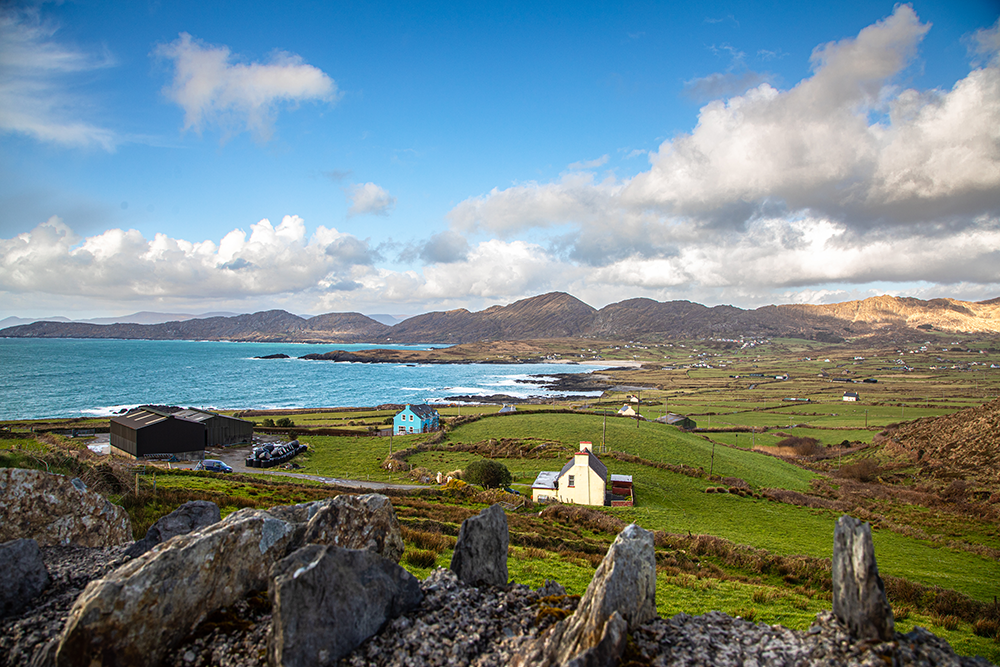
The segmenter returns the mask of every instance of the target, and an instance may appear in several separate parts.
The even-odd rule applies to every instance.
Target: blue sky
[[[1000,5],[995,1],[942,2],[742,3],[294,3],[83,2],[0,5],[0,315],[92,317],[150,310],[181,312],[284,310],[312,314],[337,311],[406,314],[463,307],[475,310],[550,291],[566,291],[597,307],[636,296],[752,307],[773,303],[843,301],[882,293],[981,300],[1000,296]]]

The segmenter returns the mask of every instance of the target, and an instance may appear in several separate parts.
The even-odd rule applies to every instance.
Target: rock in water
[[[0,617],[16,614],[24,610],[32,600],[49,585],[50,579],[37,542],[33,539],[22,538],[0,544],[0,563],[4,563],[4,571],[0,581]]]
[[[399,565],[371,551],[340,548],[326,545],[309,544],[272,566],[269,593],[272,604],[272,624],[268,644],[269,664],[275,667],[310,667],[316,665],[332,665],[378,631],[389,620],[419,605],[423,595],[418,580]]]
[[[57,655],[58,666],[100,664],[106,667],[136,665],[157,665],[169,651],[212,612],[231,605],[249,593],[267,589],[269,568],[284,556],[295,533],[294,526],[261,510],[245,509],[233,513],[224,520],[186,535],[182,535],[126,564],[102,579],[92,581],[74,603],[60,639]]]
[[[176,510],[156,521],[149,529],[143,539],[136,542],[126,551],[126,555],[133,558],[138,557],[155,546],[175,536],[186,534],[220,521],[221,515],[219,507],[213,502],[202,500],[194,500],[183,504]]]
[[[656,617],[655,597],[656,567],[653,534],[632,523],[616,537],[573,615],[555,625],[550,632],[531,643],[514,658],[512,664],[519,667],[564,665],[578,667],[612,666],[617,664],[625,646],[627,632],[632,631]]]
[[[394,509],[386,496],[378,494],[359,495],[341,495],[330,501],[321,502],[311,514],[302,539],[303,544],[320,544],[352,549],[365,549],[373,551],[398,564],[404,550],[402,534]]]
[[[854,638],[860,640],[892,641],[895,635],[893,613],[885,595],[884,585],[878,573],[872,540],[870,525],[845,514],[836,522],[832,564],[833,612]]]
[[[462,523],[449,568],[465,583],[477,586],[482,585],[505,586],[508,582],[507,558],[509,537],[506,515],[500,504],[495,504],[474,517],[470,517]]]
[[[127,513],[98,494],[88,490],[80,480],[71,480],[67,476],[26,469],[0,469],[0,542],[21,538],[33,538],[42,546],[71,545],[90,547],[105,547],[127,544],[132,541],[131,526]]]

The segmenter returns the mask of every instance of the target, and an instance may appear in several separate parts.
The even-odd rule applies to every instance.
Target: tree
[[[481,459],[468,464],[463,473],[463,481],[468,483],[477,484],[485,488],[497,488],[509,486],[512,480],[512,475],[506,466],[496,461],[485,459]]]
[[[269,418],[265,418],[262,422],[262,426],[267,427],[271,427],[275,426],[275,423],[273,419]]]
[[[275,423],[277,427],[290,427],[294,426],[294,422],[289,418],[287,417],[283,417],[278,419]]]

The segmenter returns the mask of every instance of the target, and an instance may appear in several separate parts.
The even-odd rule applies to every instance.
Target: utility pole
[[[714,456],[715,446],[715,442],[713,439],[712,444],[712,449],[710,469],[710,478],[712,477],[714,470]],[[738,439],[738,434],[737,437]]]
[[[607,411],[606,407],[603,412],[604,412],[603,426],[602,437],[602,453],[607,453],[606,442],[606,433]]]

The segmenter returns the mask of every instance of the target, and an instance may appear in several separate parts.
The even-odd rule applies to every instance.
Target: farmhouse
[[[398,434],[433,432],[439,428],[439,415],[437,411],[426,404],[412,405],[407,404],[405,408],[395,415],[393,422],[393,431]]]
[[[843,393],[843,401],[854,402],[861,400],[857,392],[850,391]]]
[[[632,417],[636,416],[636,412],[630,405],[626,404],[616,413],[620,416],[627,416]]]
[[[165,458],[176,457],[180,459],[202,458],[206,444],[207,432],[205,424],[201,421],[180,416],[176,413],[145,407],[111,418],[110,423],[110,436],[111,452],[133,458]]]
[[[607,501],[607,488],[608,474],[606,466],[592,452],[592,444],[588,442],[580,442],[580,450],[574,456],[560,471],[541,471],[532,485],[532,500],[538,502],[548,500],[556,500],[567,503],[604,506]]]
[[[210,447],[215,446],[223,446],[251,442],[253,434],[253,422],[194,408],[190,408],[173,413],[174,416],[204,423],[206,430],[206,445]]]

